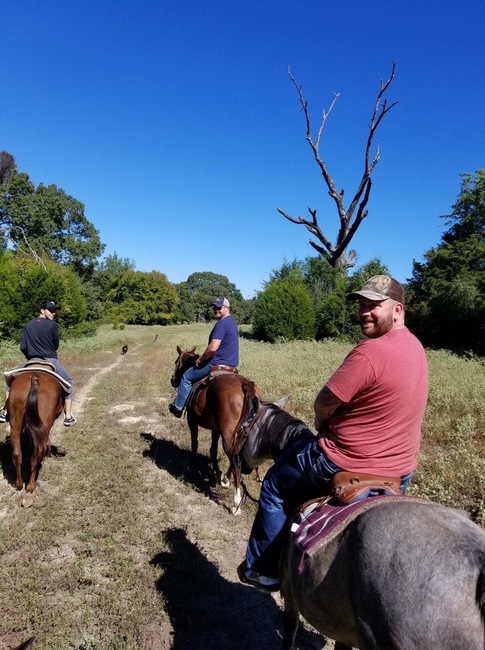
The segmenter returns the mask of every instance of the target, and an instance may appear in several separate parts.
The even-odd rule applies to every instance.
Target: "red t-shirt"
[[[344,402],[329,419],[330,431],[320,436],[320,445],[330,459],[345,470],[391,476],[404,476],[415,469],[421,437],[421,430],[428,394],[428,367],[424,349],[418,339],[404,326],[375,339],[367,339],[356,346],[329,380],[327,386],[337,398]]]

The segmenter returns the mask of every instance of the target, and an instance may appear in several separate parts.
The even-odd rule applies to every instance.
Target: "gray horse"
[[[420,499],[393,497],[361,514],[328,542],[321,541],[303,555],[289,534],[288,543],[281,559],[280,576],[281,591],[285,604],[283,649],[294,649],[300,614],[320,632],[336,641],[336,650],[348,650],[353,647],[363,650],[485,650],[485,532],[462,512]],[[248,440],[241,453],[244,465],[249,469],[265,458],[277,458],[290,442],[301,435],[301,422],[274,405],[263,404],[248,432]]]

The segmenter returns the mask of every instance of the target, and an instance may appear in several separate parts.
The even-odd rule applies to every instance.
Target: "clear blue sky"
[[[338,187],[351,199],[361,173],[367,129],[381,79],[388,77],[394,60],[397,74],[387,94],[389,101],[398,101],[377,132],[382,157],[375,171],[368,215],[353,242],[361,264],[378,255],[401,282],[411,276],[413,259],[421,260],[424,252],[438,243],[446,225],[439,215],[448,214],[460,190],[460,174],[485,167],[485,37],[485,2],[476,0],[459,3],[448,0],[244,0],[81,0],[19,0],[3,4],[0,46],[0,148],[9,151],[34,183],[55,184],[84,204],[86,217],[94,224],[107,248],[104,253],[132,259],[139,271],[159,270],[173,282],[183,282],[192,272],[209,271],[226,275],[248,298],[261,289],[270,272],[284,262],[314,255],[306,228],[289,223],[277,211],[278,206],[294,216],[307,216],[307,207],[317,209],[322,230],[334,242],[338,227],[337,216],[305,139],[305,124],[296,92],[287,74],[289,66],[308,100],[315,132],[323,109],[329,107],[335,93],[341,94],[326,126],[321,152]]]

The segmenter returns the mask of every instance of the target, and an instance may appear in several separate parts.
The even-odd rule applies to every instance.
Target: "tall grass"
[[[418,466],[409,489],[410,494],[419,494],[447,505],[467,510],[478,523],[485,524],[485,360],[478,358],[465,358],[443,350],[427,352],[430,375],[430,393],[423,426],[423,438]],[[290,394],[291,399],[286,409],[313,427],[313,404],[317,393],[353,346],[339,341],[308,342],[300,341],[272,344],[257,342],[243,336],[241,340],[241,372],[256,381],[266,399],[272,400]],[[190,328],[180,328],[177,332],[181,345],[188,347],[197,344],[200,351],[204,350],[206,330],[203,326],[195,325]]]
[[[445,351],[427,351],[430,371],[430,390],[423,430],[423,437],[419,465],[410,488],[410,493],[419,493],[448,505],[465,508],[481,523],[485,523],[485,398],[485,361],[479,358],[464,358]],[[352,346],[338,341],[308,342],[299,341],[270,344],[252,340],[242,332],[240,372],[255,380],[266,398],[272,400],[287,395],[292,395],[287,409],[313,427],[313,402],[318,391],[350,350]],[[122,330],[115,330],[109,326],[103,326],[94,337],[63,341],[59,351],[60,359],[67,365],[74,359],[135,342],[143,335],[150,341],[156,333],[174,359],[177,345],[188,348],[196,346],[199,353],[205,349],[211,324],[193,324],[191,325],[146,328],[129,326]],[[17,344],[5,341],[0,343],[0,364],[6,371],[23,360]]]
[[[47,459],[42,468],[32,509],[19,508],[17,492],[8,480],[11,453],[6,443],[0,443],[0,457],[5,475],[0,480],[0,612],[0,647],[12,647],[31,635],[36,635],[35,650],[74,648],[78,650],[155,650],[172,647],[197,647],[197,640],[207,634],[207,648],[220,647],[238,622],[240,612],[233,599],[256,598],[250,589],[237,590],[235,568],[242,557],[251,522],[251,509],[247,503],[239,520],[183,477],[190,441],[186,421],[173,419],[166,411],[173,394],[169,381],[177,346],[204,350],[211,325],[201,325],[156,327],[102,328],[95,338],[62,342],[59,355],[74,377],[78,396],[88,384],[91,375],[120,361],[90,390],[76,428],[54,432],[54,442],[66,448],[66,456]],[[484,417],[485,369],[481,360],[460,358],[445,352],[428,352],[431,387],[419,464],[410,491],[470,512],[479,523],[484,524]],[[352,347],[335,341],[263,344],[241,336],[241,372],[256,381],[267,400],[291,394],[288,410],[313,426],[313,402],[318,391]],[[7,370],[22,359],[17,346],[0,345],[0,362]],[[271,598],[258,601],[260,621],[271,616]],[[242,636],[251,633],[251,624],[238,629],[239,648],[252,644]],[[232,604],[226,610],[206,605],[209,597]],[[211,435],[201,431],[201,453],[206,455]],[[241,606],[254,618],[254,599]],[[130,347],[126,356],[119,355],[124,343]],[[189,646],[187,635],[195,641]]]

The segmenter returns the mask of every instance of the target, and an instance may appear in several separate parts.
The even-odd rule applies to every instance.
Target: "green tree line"
[[[471,353],[481,355],[485,354],[485,169],[478,169],[475,174],[462,174],[461,190],[450,214],[442,217],[448,227],[437,246],[424,253],[424,262],[413,262],[412,277],[405,283],[407,324],[427,347],[448,349],[460,353]],[[390,272],[380,259],[371,260],[350,276],[344,271],[331,267],[322,257],[313,257],[301,262],[284,263],[280,269],[273,272],[256,302],[253,321],[254,332],[257,337],[269,341],[299,339],[343,338],[355,341],[360,334],[354,305],[347,303],[346,295],[357,288],[370,276]]]
[[[112,255],[102,258],[105,247],[96,228],[84,215],[84,205],[54,185],[34,185],[27,174],[18,172],[13,156],[4,150],[0,155],[0,335],[14,339],[44,299],[53,299],[63,307],[59,323],[63,336],[80,336],[93,332],[99,322],[111,322],[116,328],[126,324],[160,325],[206,321],[213,317],[209,302],[222,294],[230,300],[232,312],[238,323],[253,323],[253,337],[266,341],[338,338],[355,341],[360,335],[354,306],[345,296],[372,275],[390,272],[381,259],[371,260],[351,274],[344,268],[333,268],[322,255],[301,261],[283,262],[281,268],[272,271],[261,292],[252,300],[245,300],[236,286],[224,275],[206,271],[191,274],[184,282],[173,285],[161,271],[139,272],[132,260]],[[412,276],[406,284],[407,322],[426,346],[480,354],[484,353],[485,306],[484,289],[485,245],[485,170],[480,169],[474,174],[463,174],[460,192],[450,214],[443,217],[448,228],[437,246],[424,253],[424,262],[413,262]]]

